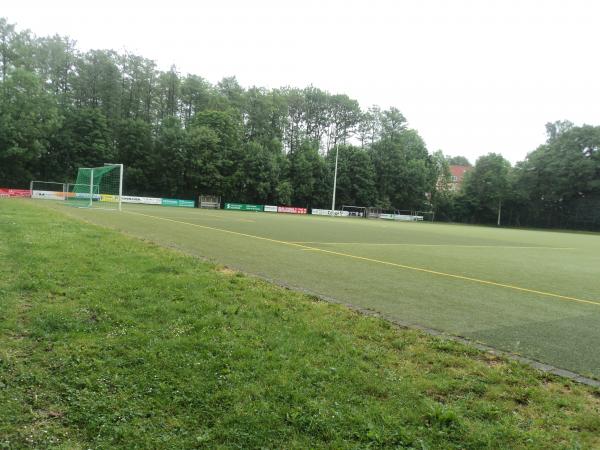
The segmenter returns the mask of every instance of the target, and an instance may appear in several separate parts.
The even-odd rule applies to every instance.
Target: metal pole
[[[121,211],[122,209],[122,196],[123,178],[123,174],[124,168],[123,164],[120,164],[120,172],[119,191],[119,197],[118,210]]]
[[[497,226],[500,226],[501,224],[501,200],[499,200],[498,211]]]
[[[332,211],[335,211],[335,205],[336,191],[337,175],[338,161],[339,149],[339,145],[336,145],[336,156],[335,160],[334,179],[333,189],[332,202]]]
[[[91,208],[93,205],[93,169],[94,168],[90,169],[90,200],[89,207]]]

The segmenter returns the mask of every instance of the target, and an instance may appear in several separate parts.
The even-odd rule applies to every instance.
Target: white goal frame
[[[118,166],[119,168],[119,184],[118,205],[118,211],[122,211],[123,182],[123,178],[124,166],[122,163],[105,163],[104,166]]]
[[[90,200],[87,206],[83,206],[71,205],[81,208],[92,208],[94,203],[94,199],[97,195],[97,201],[103,201],[102,198],[104,194],[100,192],[100,188],[97,184],[97,192],[94,192],[94,170],[98,170],[104,167],[115,167],[119,169],[118,194],[106,194],[106,196],[111,196],[115,199],[111,203],[117,204],[118,211],[122,211],[123,183],[124,165],[120,163],[104,163],[104,165],[100,167],[82,167],[78,168],[78,177],[80,170],[90,170],[89,181],[89,185],[87,182],[83,183],[71,183],[67,184],[67,200],[70,196],[74,186],[83,187],[78,189],[77,188],[78,194],[83,194],[83,198]],[[115,208],[101,207],[95,207],[95,209],[113,209]]]

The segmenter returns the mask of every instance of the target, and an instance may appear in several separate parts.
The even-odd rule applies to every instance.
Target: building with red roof
[[[454,191],[459,191],[463,181],[465,174],[473,167],[462,165],[449,165],[450,173],[450,177],[449,190]]]

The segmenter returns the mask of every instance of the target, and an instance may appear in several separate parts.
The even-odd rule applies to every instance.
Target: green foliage
[[[369,154],[364,149],[349,145],[340,145],[339,147],[336,201],[338,206],[347,205],[370,206],[375,204],[377,196],[374,179],[375,179],[375,170]],[[333,173],[335,161],[335,148],[328,155],[329,170]]]
[[[600,228],[600,213],[597,212],[600,205],[600,128],[587,125],[576,127],[567,121],[547,125],[548,139],[546,143],[528,155],[526,160],[516,166],[513,181],[513,187],[515,199],[513,206],[515,220],[519,224],[525,223],[536,226],[553,226],[587,228],[596,229]]]
[[[0,83],[0,180],[5,184],[15,186],[27,186],[27,180],[32,178],[35,174],[35,170],[41,158],[48,153],[50,145],[49,141],[59,127],[61,121],[55,99],[43,90],[39,78],[34,74],[22,69],[15,69],[10,71]]]
[[[509,175],[511,168],[511,164],[499,154],[492,153],[478,158],[473,169],[468,172],[465,176],[460,200],[465,204],[467,216],[478,222],[493,223],[498,215],[498,209],[503,201],[509,196]]]
[[[463,156],[454,156],[452,157],[448,156],[447,159],[448,164],[453,165],[467,166],[471,166],[471,164],[467,158]]]
[[[437,182],[438,168],[428,153],[423,141],[415,130],[405,129],[397,125],[394,132],[388,125],[389,137],[386,137],[372,145],[369,150],[375,171],[375,179],[379,199],[383,201],[388,200],[392,206],[415,210],[426,208],[427,194],[432,192]]]
[[[289,174],[288,176],[293,194],[291,198],[291,203],[303,206],[313,207],[326,204],[327,194],[328,189],[332,184],[332,177],[328,175],[334,171],[329,172],[325,162],[318,152],[318,148],[313,142],[304,140],[299,146],[295,152],[288,155],[288,159],[289,163],[288,168]]]

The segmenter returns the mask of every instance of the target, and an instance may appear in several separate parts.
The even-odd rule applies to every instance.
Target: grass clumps
[[[0,350],[0,447],[79,448],[461,448],[591,448],[600,446],[600,397],[598,392],[454,342],[450,342],[410,330],[400,330],[379,319],[369,317],[186,256],[69,219],[22,201],[0,201]]]

